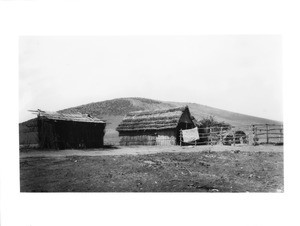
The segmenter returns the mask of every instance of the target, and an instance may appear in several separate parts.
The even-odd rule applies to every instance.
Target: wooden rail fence
[[[188,143],[190,145],[214,145],[218,144],[229,145],[243,144],[247,145],[270,144],[283,144],[284,140],[284,136],[283,125],[275,124],[251,124],[253,125],[236,126],[220,127],[216,126],[203,128],[198,128],[199,135],[200,139],[196,141]],[[180,133],[180,145],[186,144],[183,142],[182,133]]]

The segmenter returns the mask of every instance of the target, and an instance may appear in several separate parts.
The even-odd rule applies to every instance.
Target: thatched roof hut
[[[43,111],[39,111],[38,116],[38,117],[43,118],[49,119],[49,120],[68,121],[78,122],[97,123],[105,123],[105,122],[99,119],[88,114],[83,114],[79,113],[73,114],[69,114],[56,112],[52,112],[46,111],[48,112]]]
[[[54,112],[47,112],[39,110],[33,112],[38,115],[37,121],[38,133],[39,147],[42,148],[58,149],[73,148],[97,148],[103,146],[104,131],[106,123],[99,119],[87,114],[69,114]]]
[[[174,108],[168,109],[148,111],[140,111],[132,112],[126,115],[121,123],[117,128],[117,130],[121,139],[120,144],[123,145],[153,145],[160,144],[158,145],[169,144],[179,144],[179,133],[180,129],[185,129],[194,128],[195,126],[193,121],[188,106],[184,107]]]

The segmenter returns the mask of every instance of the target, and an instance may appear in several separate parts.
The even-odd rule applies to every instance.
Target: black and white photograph
[[[209,36],[118,36],[96,37],[20,37],[19,42],[19,84],[20,192],[277,192],[284,192],[283,160],[284,140],[284,128],[282,112],[282,41],[279,35],[214,35]]]
[[[148,1],[54,0],[0,0],[0,67],[1,91],[0,212],[0,226],[71,226],[128,225],[133,226],[174,225],[270,226],[299,225],[297,206],[299,202],[299,138],[300,110],[298,106],[300,63],[299,5],[297,1],[257,0],[248,1],[228,0],[197,1],[157,0]]]

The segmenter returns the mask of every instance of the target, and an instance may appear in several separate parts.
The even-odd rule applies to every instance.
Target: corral
[[[283,124],[251,124],[253,125],[233,126],[229,126],[223,127],[219,126],[215,126],[203,128],[199,128],[200,140],[197,141],[197,144],[210,145],[222,144],[226,145],[245,144],[253,145],[264,144],[271,144],[282,145],[284,139]]]
[[[175,145],[180,143],[180,130],[194,128],[195,126],[193,121],[188,107],[173,108],[163,110],[145,111],[140,111],[132,112],[126,115],[120,125],[116,129],[119,133],[120,139],[120,145]]]

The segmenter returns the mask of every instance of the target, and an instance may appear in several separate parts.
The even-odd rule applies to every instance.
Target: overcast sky
[[[26,110],[38,108],[53,111],[94,102],[123,97],[141,97],[159,100],[187,102],[197,103],[245,114],[282,121],[282,62],[281,37],[276,35],[258,36],[251,35],[247,36],[120,36],[112,37],[108,36],[98,37],[20,37],[19,92],[19,107],[20,122],[35,117]]]

